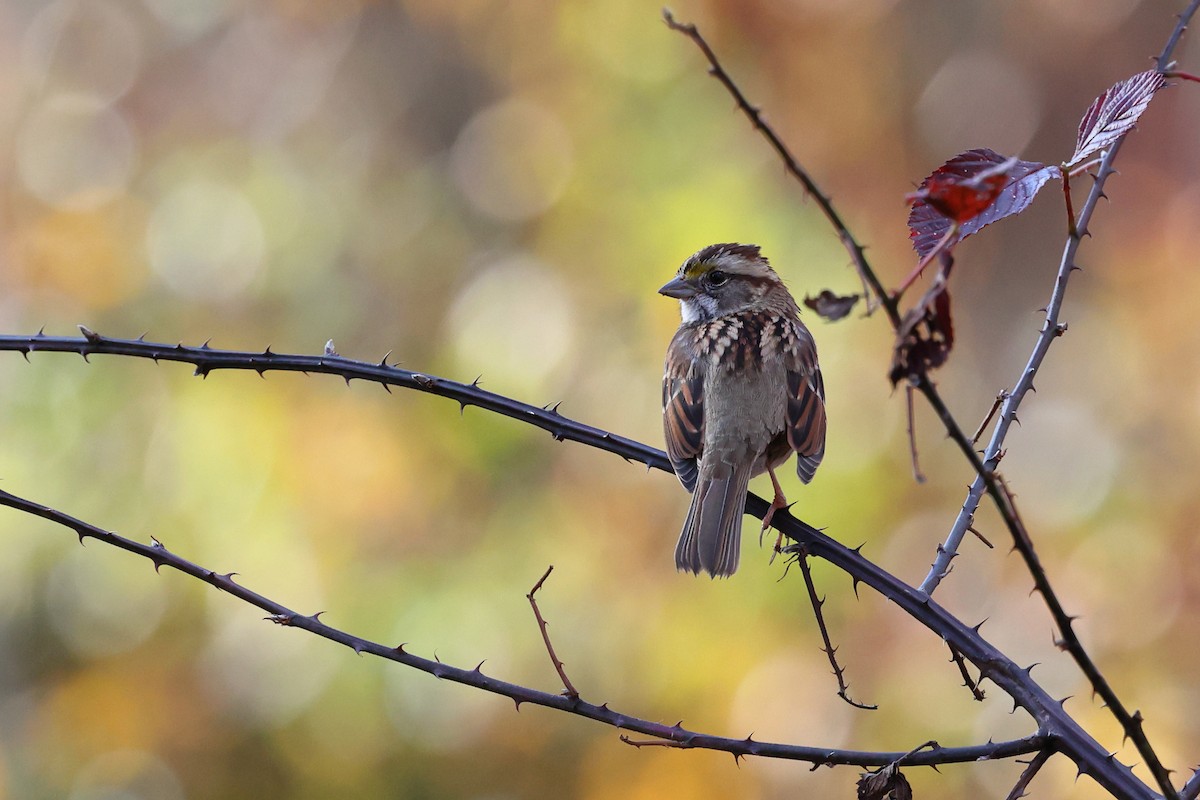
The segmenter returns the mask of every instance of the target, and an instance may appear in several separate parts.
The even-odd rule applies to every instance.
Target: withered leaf
[[[905,379],[917,379],[945,363],[954,344],[954,331],[950,307],[950,298],[945,281],[953,261],[945,253],[942,274],[933,283],[917,305],[905,314],[898,329],[889,376],[893,386]]]
[[[1083,116],[1079,127],[1076,150],[1066,166],[1073,167],[1095,153],[1109,147],[1134,126],[1156,92],[1165,85],[1165,77],[1157,70],[1148,70],[1116,83],[1096,98]]]
[[[1057,166],[1005,157],[987,148],[979,148],[959,154],[934,171],[910,197],[913,203],[908,220],[911,242],[921,258],[926,257],[947,234],[954,220],[959,222],[959,231],[951,245],[966,238],[989,224],[1024,211],[1048,180],[1061,178],[1061,169]]]
[[[859,294],[844,296],[837,295],[828,289],[824,289],[816,297],[806,296],[804,300],[804,305],[814,311],[823,318],[832,322],[846,317],[861,298]]]
[[[913,794],[910,784],[894,763],[877,772],[862,774],[857,786],[857,794],[858,800],[912,800]]]

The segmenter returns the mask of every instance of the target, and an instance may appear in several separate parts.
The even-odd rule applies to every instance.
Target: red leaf
[[[1006,171],[1016,159],[1012,159],[974,174],[964,176],[960,170],[944,165],[926,179],[919,190],[907,198],[913,202],[924,201],[945,217],[960,223],[966,222],[982,213],[993,201],[1007,181]]]
[[[921,258],[927,256],[947,233],[953,220],[960,222],[960,230],[951,245],[973,234],[987,225],[1025,210],[1048,180],[1061,178],[1061,169],[1056,166],[1004,157],[989,149],[979,148],[957,155],[924,180],[917,192],[909,196],[914,199],[908,222],[912,243]],[[938,198],[945,194],[965,195],[965,199],[955,207]],[[981,209],[972,204],[972,199],[987,197]],[[986,193],[980,194],[983,185],[988,187]]]
[[[1068,168],[1074,166],[1093,154],[1109,147],[1134,126],[1156,92],[1165,85],[1165,77],[1154,69],[1138,74],[1115,84],[1097,97],[1082,118],[1079,128],[1075,153],[1067,164]]]
[[[824,289],[815,297],[805,296],[804,305],[813,310],[820,316],[828,321],[837,321],[848,315],[861,296],[857,294],[846,296],[838,296],[828,289]]]

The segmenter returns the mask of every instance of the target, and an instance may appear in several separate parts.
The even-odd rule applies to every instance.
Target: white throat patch
[[[681,315],[683,324],[690,324],[713,319],[716,315],[716,299],[710,296],[701,294],[690,298],[680,300]]]

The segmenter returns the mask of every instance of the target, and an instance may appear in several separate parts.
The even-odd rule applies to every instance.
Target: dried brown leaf
[[[816,297],[806,296],[803,302],[805,306],[814,311],[820,316],[828,321],[836,321],[846,317],[861,298],[859,294],[844,296],[838,295],[827,289],[823,289]]]

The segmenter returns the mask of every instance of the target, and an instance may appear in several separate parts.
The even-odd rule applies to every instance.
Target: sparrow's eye
[[[727,283],[729,279],[729,275],[719,270],[714,270],[709,273],[708,280],[709,285],[716,287],[722,286]]]

